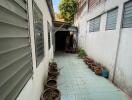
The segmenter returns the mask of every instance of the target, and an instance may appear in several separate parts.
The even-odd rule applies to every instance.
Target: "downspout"
[[[119,33],[118,44],[117,45],[116,56],[114,65],[113,76],[112,81],[114,84],[116,72],[117,66],[117,62],[119,54],[119,49],[122,35],[122,30],[121,32],[122,28],[122,24],[123,20],[122,22],[123,18],[123,10],[124,12],[123,8],[125,7],[122,7],[121,19]]]
[[[87,16],[88,16],[88,13],[90,13],[88,12],[88,7],[89,7],[88,4],[89,4],[89,0],[86,0],[86,8],[84,10],[86,9],[86,12],[84,17],[85,17],[84,19],[85,19],[85,25],[86,25],[85,27],[86,27],[85,29],[86,29],[85,31],[85,35],[84,36],[85,36],[85,50],[87,50],[87,32],[89,31],[87,30],[87,25],[88,23],[87,23]],[[87,8],[87,9],[86,8]]]

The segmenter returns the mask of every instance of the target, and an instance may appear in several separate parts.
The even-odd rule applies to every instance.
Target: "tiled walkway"
[[[117,88],[109,81],[102,77],[96,75],[89,69],[87,67],[83,62],[82,60],[77,57],[77,55],[73,54],[61,53],[57,53],[55,57],[56,57],[55,59],[57,62],[59,67],[62,68],[60,74],[59,78],[58,79],[58,88],[60,89],[61,93],[61,100],[130,100],[124,93]]]

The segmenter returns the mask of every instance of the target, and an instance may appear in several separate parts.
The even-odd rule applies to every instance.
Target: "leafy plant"
[[[77,50],[78,56],[79,57],[81,58],[87,56],[86,52],[84,52],[86,51],[80,48]]]
[[[60,5],[59,3],[59,7],[60,13],[66,22],[71,23],[74,21],[74,15],[76,14],[77,10],[77,1],[75,0],[61,0]]]

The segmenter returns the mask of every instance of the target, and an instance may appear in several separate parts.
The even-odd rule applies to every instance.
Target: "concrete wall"
[[[125,29],[121,29],[121,38],[119,48],[118,57],[116,67],[115,77],[114,80],[115,78],[114,82],[122,89],[130,95],[132,96],[132,71],[131,73],[132,69],[132,60],[131,62],[132,56],[132,28],[123,28]]]
[[[99,5],[94,9],[89,12],[85,16],[79,17],[81,19],[77,19],[80,21],[77,21],[74,23],[78,22],[79,28],[79,38],[78,36],[79,42],[79,46],[85,49],[88,55],[92,58],[106,66],[110,72],[110,80],[113,80],[113,76],[114,78],[114,82],[122,89],[130,95],[132,96],[132,83],[131,78],[132,80],[132,74],[131,72],[132,68],[131,66],[132,62],[129,60],[132,59],[132,45],[131,47],[132,40],[132,36],[131,31],[132,33],[132,28],[121,28],[122,15],[123,9],[123,5],[127,0],[107,0],[106,3],[101,3],[103,4]],[[118,7],[118,14],[117,21],[116,30],[107,30],[105,29],[106,25],[107,11],[111,10],[112,9],[116,7]],[[89,32],[89,20],[98,16],[101,15],[101,20],[100,31],[96,32]],[[116,73],[114,77],[114,70],[116,69],[115,73]],[[120,44],[119,42],[120,39]],[[119,50],[118,48],[119,46]]]
[[[34,0],[39,8],[43,14],[43,21],[44,37],[44,47],[45,55],[43,59],[40,64],[36,67],[36,63],[35,50],[35,45],[34,34],[33,21],[32,4],[32,0],[28,0],[29,16],[30,21],[29,19],[29,21],[31,40],[32,53],[33,67],[33,76],[29,81],[21,92],[17,99],[18,100],[40,100],[40,96],[42,92],[44,83],[46,81],[48,69],[48,65],[49,61],[53,58],[53,45],[51,45],[51,49],[49,51],[48,48],[48,35],[47,24],[47,20],[52,26],[52,19],[50,14],[48,8],[46,1],[47,0]],[[52,41],[51,42],[52,44]]]

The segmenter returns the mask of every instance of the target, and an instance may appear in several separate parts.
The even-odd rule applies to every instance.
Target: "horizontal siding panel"
[[[20,18],[16,16],[4,9],[3,10],[0,6],[0,22],[11,24],[13,24],[13,25],[25,28],[29,28],[28,27],[26,20]]]
[[[16,73],[21,70],[24,66],[27,66],[30,62],[31,64],[31,59],[30,55],[28,55],[20,59],[16,62],[12,64],[8,67],[2,70],[0,70],[0,81],[1,79],[0,83],[0,87],[8,81],[11,77],[15,75],[15,73]],[[3,76],[4,76],[4,77],[3,78]]]
[[[11,80],[7,80],[9,81],[5,83],[7,84],[5,84],[1,87],[0,88],[1,100],[11,100],[6,98],[8,98],[8,95],[10,95],[10,93],[14,90],[16,86],[20,84],[19,82],[24,78],[25,81],[25,77],[26,78],[28,74],[31,74],[31,69],[29,68],[32,68],[28,66],[30,65],[24,67],[11,78],[9,79]],[[14,99],[12,96],[11,98],[14,100]],[[23,80],[22,83],[24,84]],[[14,93],[13,94],[14,96]]]
[[[30,68],[29,70],[19,82],[12,90],[6,98],[6,100],[14,100],[14,97],[15,99],[18,95],[18,92],[21,92],[22,89],[26,84],[31,77],[32,76],[32,72]],[[33,66],[28,66],[31,67]]]
[[[24,1],[25,0],[14,0],[14,2],[15,2],[25,10],[27,10],[27,7]]]
[[[29,34],[27,34],[28,32],[27,33],[28,30],[24,28],[19,27],[8,24],[4,23],[0,23],[0,31],[1,35],[0,33],[0,38],[8,38],[21,37],[29,37]]]
[[[25,47],[25,48],[18,49],[8,53],[1,55],[0,56],[1,61],[0,59],[0,66],[1,64],[0,69],[1,70],[9,66],[13,63],[17,61],[25,56],[29,55],[30,54],[31,54],[29,47]]]
[[[25,13],[25,9],[24,11],[21,7],[18,6],[15,6],[14,3],[11,3],[11,0],[0,0],[0,7],[6,9],[6,10],[11,12],[23,18],[27,19],[27,14]]]
[[[0,39],[0,47],[1,45],[0,50],[0,54],[4,53],[5,51],[5,53],[15,49],[17,48],[26,47],[24,46],[29,46],[29,42],[28,38],[3,38],[5,39]],[[12,42],[11,43],[11,41],[12,41]]]

